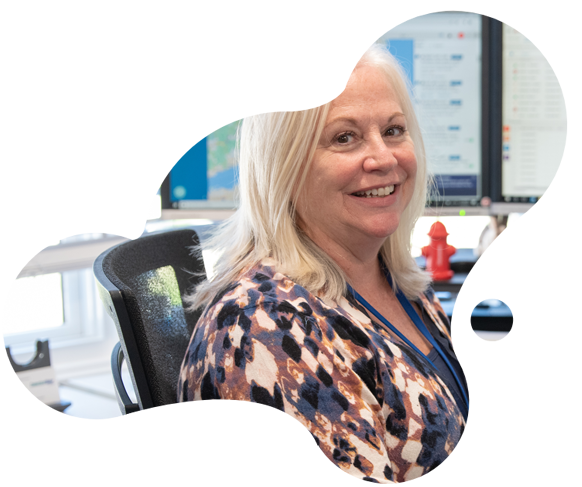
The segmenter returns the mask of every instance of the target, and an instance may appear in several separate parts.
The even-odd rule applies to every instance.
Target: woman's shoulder
[[[305,341],[312,344],[313,340],[319,342],[329,335],[328,339],[336,335],[360,347],[367,347],[369,340],[361,323],[366,321],[364,316],[356,310],[315,295],[311,293],[278,270],[276,262],[270,259],[264,259],[241,274],[238,279],[218,294],[206,309],[199,320],[197,328],[207,334],[214,333],[228,333],[228,329],[238,324],[245,333],[261,340],[265,338],[264,333],[268,331],[279,333],[291,332],[296,337],[305,335]]]
[[[290,305],[302,311],[309,307],[317,301],[317,297],[311,294],[307,290],[279,271],[276,262],[272,259],[266,258],[244,270],[236,281],[232,282],[216,294],[207,307],[203,315],[220,310],[226,306],[233,311],[248,310],[264,307],[272,308],[279,306],[285,307]]]
[[[344,343],[340,347],[345,361],[351,353],[355,360],[365,355],[369,360],[371,356],[367,349],[371,340],[344,309],[310,293],[306,289],[278,271],[275,263],[265,259],[242,273],[237,280],[218,293],[202,314],[195,328],[187,356],[187,363],[198,363],[206,357],[204,350],[212,349],[214,354],[226,355],[234,343],[235,348],[263,351],[277,357],[290,357],[298,364],[303,355],[310,362],[325,350],[331,361],[340,340]],[[238,359],[243,351],[238,351]]]

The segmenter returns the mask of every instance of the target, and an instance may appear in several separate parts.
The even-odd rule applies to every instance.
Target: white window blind
[[[32,350],[35,339],[51,338],[51,346],[94,342],[108,335],[90,267],[98,254],[116,243],[155,228],[160,214],[159,126],[158,49],[157,17],[155,11],[17,11],[3,10],[2,15],[2,288],[4,304],[2,316],[3,344]]]
[[[58,12],[2,11],[2,257],[14,259],[33,250],[41,261],[45,250],[46,260],[62,261],[65,269],[69,250],[79,245],[145,231],[147,222],[160,217],[159,136],[157,21],[155,12],[123,11],[62,11]],[[47,251],[55,247],[68,250],[57,255]]]

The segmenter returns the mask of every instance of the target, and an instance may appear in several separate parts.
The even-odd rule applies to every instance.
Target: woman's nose
[[[387,172],[397,165],[398,161],[395,154],[396,149],[387,145],[382,136],[378,135],[368,142],[368,145],[364,161],[364,170],[368,172],[377,171],[383,171]]]

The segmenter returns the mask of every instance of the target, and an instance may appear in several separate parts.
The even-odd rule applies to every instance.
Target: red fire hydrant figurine
[[[434,281],[442,281],[451,279],[454,273],[450,268],[449,259],[456,251],[455,247],[448,245],[446,241],[448,234],[445,227],[441,222],[437,221],[432,225],[428,234],[431,239],[430,245],[422,248],[422,255],[426,257],[426,269],[432,274]]]

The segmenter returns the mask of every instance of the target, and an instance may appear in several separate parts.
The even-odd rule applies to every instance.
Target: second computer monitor
[[[498,200],[507,203],[535,203],[548,187],[557,171],[564,150],[566,138],[566,112],[565,103],[558,80],[548,61],[532,42],[516,30],[504,24],[502,44],[503,48],[502,113],[502,151],[500,191]]]

